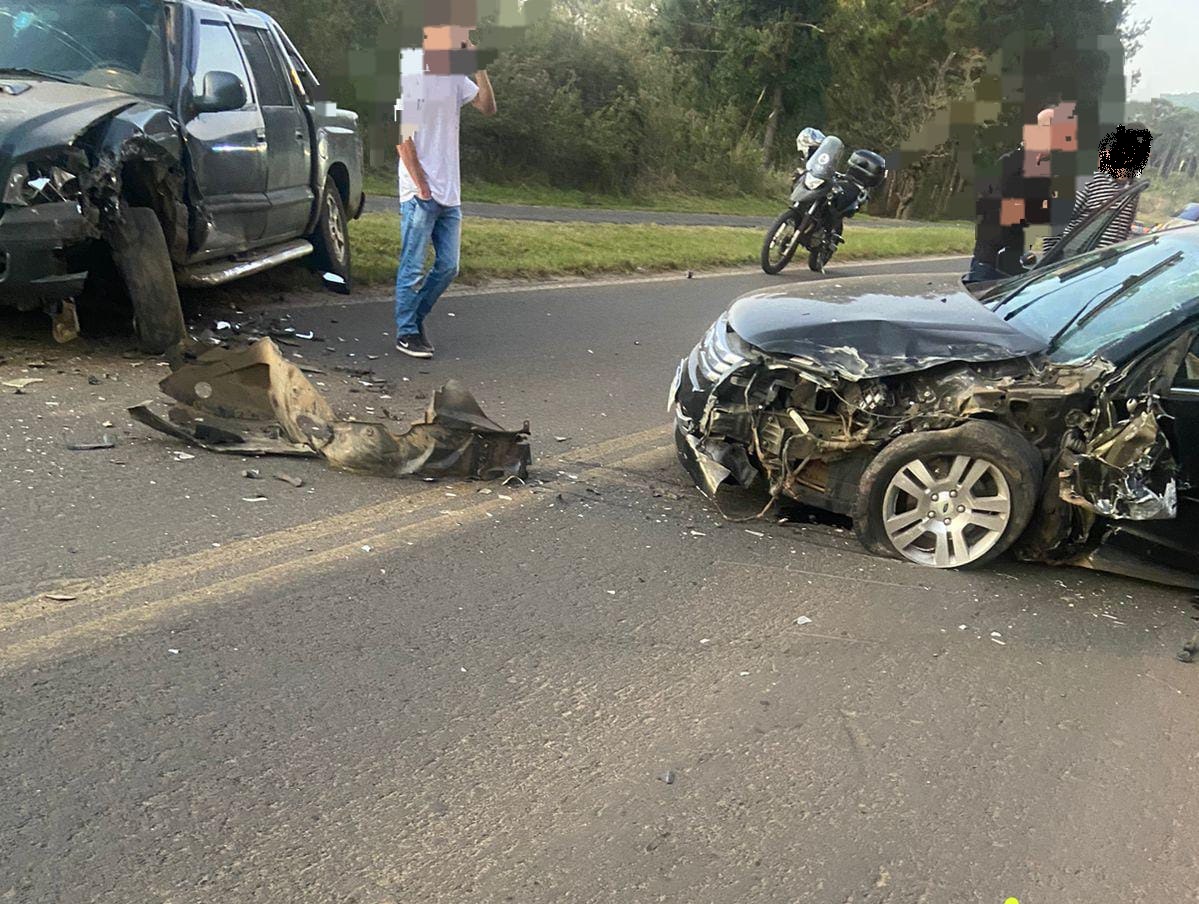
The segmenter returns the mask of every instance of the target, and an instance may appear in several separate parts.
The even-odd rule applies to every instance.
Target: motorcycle
[[[824,139],[810,156],[804,169],[797,173],[790,198],[790,206],[775,222],[767,233],[761,252],[761,267],[767,274],[776,275],[785,268],[801,246],[809,251],[809,269],[821,274],[842,241],[843,221],[855,214],[869,201],[870,192],[881,185],[887,174],[885,159],[871,150],[858,150],[851,154],[844,173],[837,171],[845,146],[838,137],[830,135]]]

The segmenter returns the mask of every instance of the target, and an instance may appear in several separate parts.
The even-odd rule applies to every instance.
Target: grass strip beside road
[[[467,180],[462,183],[462,199],[467,202],[556,207],[581,209],[592,208],[619,210],[640,210],[756,216],[776,216],[781,198],[785,198],[788,192],[786,180],[780,177],[778,190],[769,196],[749,195],[732,195],[720,196],[660,191],[621,195],[561,188],[535,183],[501,184]],[[378,197],[396,197],[398,190],[395,169],[368,170],[365,176],[365,190],[368,195]]]
[[[478,284],[489,279],[528,279],[729,267],[757,263],[765,231],[739,228],[586,223],[555,223],[467,218],[463,224],[460,283]],[[846,243],[838,249],[835,260],[848,261],[971,253],[974,229],[959,224],[904,228],[856,228],[851,225],[845,230]],[[355,281],[363,285],[393,283],[399,246],[399,220],[391,214],[369,214],[350,224]],[[806,259],[798,256],[792,267],[806,267]]]

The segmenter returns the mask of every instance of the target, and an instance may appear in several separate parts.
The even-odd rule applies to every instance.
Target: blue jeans
[[[459,271],[461,208],[441,205],[432,198],[426,202],[414,197],[401,203],[401,254],[397,272],[395,313],[397,338],[420,332],[425,318]],[[423,273],[425,260],[430,241],[434,249],[434,264],[427,274]]]

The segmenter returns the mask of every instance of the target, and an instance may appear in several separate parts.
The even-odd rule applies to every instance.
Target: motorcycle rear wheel
[[[811,271],[817,273],[823,273],[826,265],[831,259],[834,250],[822,245],[810,251],[808,264]]]
[[[834,230],[829,230],[823,241],[811,250],[809,256],[809,269],[816,273],[822,273],[833,255],[841,235],[841,228]]]
[[[788,210],[779,216],[767,233],[762,247],[760,263],[764,272],[771,275],[778,275],[790,262],[799,246],[795,235],[798,228],[796,211]]]

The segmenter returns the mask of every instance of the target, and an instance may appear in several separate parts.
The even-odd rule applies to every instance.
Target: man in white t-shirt
[[[396,282],[396,349],[416,358],[431,358],[434,351],[424,327],[424,319],[458,272],[461,228],[459,147],[460,108],[470,103],[486,117],[496,113],[495,97],[485,70],[474,70],[474,48],[469,39],[470,26],[454,25],[425,25],[422,48],[404,52],[402,59],[401,90],[401,143],[398,147],[402,246]],[[434,264],[427,274],[422,271],[430,242],[434,249]],[[474,81],[465,72],[474,71]]]

